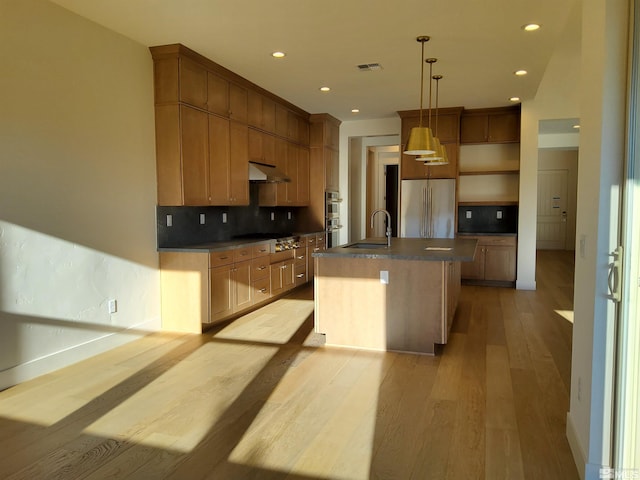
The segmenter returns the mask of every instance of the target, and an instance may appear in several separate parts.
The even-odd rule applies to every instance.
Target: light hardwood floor
[[[0,393],[0,478],[7,479],[307,479],[524,479],[569,480],[579,478],[565,436],[571,357],[571,323],[564,318],[572,309],[573,257],[571,252],[538,252],[538,291],[464,286],[450,341],[435,357],[325,348],[312,332],[313,305],[308,287],[223,327],[202,335],[156,334]]]

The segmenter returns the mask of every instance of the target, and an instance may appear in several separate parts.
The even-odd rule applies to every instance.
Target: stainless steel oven
[[[340,207],[342,199],[337,191],[325,191],[325,224],[327,249],[337,246],[339,243],[339,231],[342,227],[340,220]]]

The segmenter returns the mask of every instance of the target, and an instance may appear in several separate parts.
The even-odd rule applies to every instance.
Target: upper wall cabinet
[[[207,105],[207,109],[211,112],[240,122],[247,123],[248,107],[248,94],[247,89],[227,80],[219,75],[208,72],[207,83],[207,90],[208,94]]]
[[[249,205],[249,159],[275,164],[274,142],[277,138],[288,144],[308,149],[309,135],[309,114],[193,51],[179,44],[150,47],[154,63],[154,79],[156,114],[156,140],[158,205]],[[305,205],[308,201],[308,152],[296,165],[297,195],[286,204]],[[283,157],[281,167],[286,167],[287,158]]]
[[[520,105],[512,107],[464,110],[461,120],[461,144],[467,144],[490,143],[518,143],[520,140]]]

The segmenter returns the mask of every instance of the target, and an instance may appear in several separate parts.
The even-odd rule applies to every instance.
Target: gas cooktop
[[[294,237],[293,233],[287,232],[285,233],[251,233],[236,235],[232,237],[235,239],[278,239],[290,237]]]

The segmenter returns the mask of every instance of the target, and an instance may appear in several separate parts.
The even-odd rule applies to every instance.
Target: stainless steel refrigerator
[[[455,230],[455,179],[437,179],[435,180],[405,180],[401,181],[400,204],[400,236],[412,238],[454,238]]]

